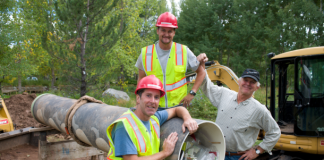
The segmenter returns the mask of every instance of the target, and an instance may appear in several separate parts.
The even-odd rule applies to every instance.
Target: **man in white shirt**
[[[226,156],[225,160],[251,160],[256,158],[265,151],[270,152],[280,138],[281,132],[279,127],[265,106],[252,97],[253,93],[260,87],[259,79],[259,72],[253,69],[246,69],[239,80],[239,91],[237,92],[230,90],[227,88],[218,86],[213,84],[206,74],[201,86],[201,90],[209,99],[214,106],[218,108],[216,123],[219,125],[223,132],[226,143]],[[264,140],[258,145],[256,149],[252,148],[257,139],[260,128],[266,132]],[[208,60],[205,54],[201,54],[197,58],[201,63],[203,68],[205,67],[203,62]]]

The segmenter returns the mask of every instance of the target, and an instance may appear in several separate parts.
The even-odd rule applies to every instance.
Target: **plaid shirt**
[[[216,124],[220,127],[224,135],[226,143],[226,151],[235,152],[240,151],[244,151],[249,150],[253,146],[257,139],[260,128],[266,132],[264,140],[258,145],[263,149],[268,152],[272,150],[272,149],[280,138],[281,132],[279,127],[276,122],[272,117],[270,113],[266,107],[252,97],[244,101],[239,104],[237,102],[237,92],[230,90],[227,88],[218,86],[213,84],[206,73],[205,78],[200,88],[209,99],[213,105],[218,108],[218,112],[216,120]]]

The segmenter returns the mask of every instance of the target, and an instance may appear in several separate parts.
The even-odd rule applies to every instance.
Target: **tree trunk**
[[[5,76],[2,76],[2,80],[0,82],[0,91],[2,87],[2,83],[4,80]]]
[[[86,80],[86,76],[85,67],[81,67],[81,86],[80,90],[81,88],[80,95],[81,97],[85,95],[86,95],[86,84],[87,86]],[[83,56],[82,59],[84,59]]]
[[[230,52],[228,53],[227,62],[227,67],[231,67],[229,66],[230,58]]]
[[[122,10],[121,9],[120,19],[121,17],[120,26],[120,32],[122,32],[123,28],[123,22],[124,24],[123,19],[123,0],[120,0],[120,6]],[[122,82],[123,84],[125,80],[124,75],[124,66],[121,60],[119,59],[121,66],[120,70],[121,76],[120,78]],[[120,40],[120,41],[122,47],[123,41],[122,37]],[[121,84],[121,90],[124,91],[123,87],[122,86]]]
[[[51,70],[52,77],[51,84],[51,89],[54,89],[54,85],[56,77],[55,79],[54,65],[53,67],[52,65]]]
[[[219,63],[222,64],[223,63],[222,60],[223,50],[220,50],[219,59]]]
[[[18,91],[21,92],[22,91],[21,80],[21,75],[18,75]]]
[[[121,65],[120,72],[121,70],[121,77],[120,78],[122,82],[121,86],[121,90],[124,91],[124,89],[122,83],[123,85],[125,80],[124,73],[124,65]]]
[[[86,65],[85,56],[87,37],[88,32],[89,28],[89,22],[90,20],[88,16],[87,18],[86,29],[84,33],[83,39],[81,41],[81,47],[80,49],[81,53],[80,57],[81,61],[81,65],[80,69],[81,73],[81,82],[80,95],[81,97],[85,95],[86,95],[87,90],[86,89],[87,85],[86,78]],[[89,0],[88,0],[87,5],[87,9],[89,12],[89,7],[90,3]],[[82,23],[80,20],[80,28],[82,27]],[[80,32],[82,32],[82,29],[80,29]]]

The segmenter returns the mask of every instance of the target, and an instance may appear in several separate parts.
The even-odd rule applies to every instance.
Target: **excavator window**
[[[297,129],[296,127],[296,133],[301,135],[324,136],[324,56],[310,56],[308,57],[298,57],[297,80],[298,81],[296,89],[297,95],[301,95],[296,99],[295,116]]]

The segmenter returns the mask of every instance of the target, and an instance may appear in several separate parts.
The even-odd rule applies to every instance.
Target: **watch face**
[[[197,94],[193,91],[191,89],[189,93],[193,95],[195,95]]]
[[[256,149],[256,153],[259,154],[260,154],[260,150]]]

